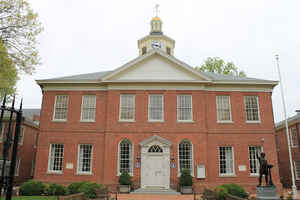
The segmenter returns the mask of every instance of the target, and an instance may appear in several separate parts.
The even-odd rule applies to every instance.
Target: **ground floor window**
[[[120,174],[125,171],[131,174],[133,173],[133,146],[130,140],[126,139],[122,141],[121,141],[119,145],[119,174]]]
[[[262,150],[261,146],[249,146],[249,165],[250,175],[259,175],[259,161],[257,157],[257,153],[260,157],[260,153],[262,152]]]
[[[219,147],[219,171],[220,175],[234,175],[234,168],[233,151],[233,147],[229,146],[222,146],[224,147]]]
[[[300,180],[300,161],[294,161],[295,171],[296,179],[299,180]]]
[[[92,145],[90,144],[81,144],[79,145],[78,158],[78,173],[88,173],[88,174],[92,173]]]
[[[60,172],[62,171],[63,163],[64,149],[64,145],[62,144],[51,144],[50,147],[49,164],[49,168],[47,169],[51,172]]]
[[[178,151],[179,167],[179,172],[180,172],[184,169],[189,169],[192,175],[193,173],[193,160],[192,143],[190,141],[184,140],[185,141],[180,142],[178,147]]]

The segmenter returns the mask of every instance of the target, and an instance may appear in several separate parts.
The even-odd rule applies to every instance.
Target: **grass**
[[[57,200],[57,197],[55,196],[20,196],[16,197],[13,197],[12,200]],[[2,197],[0,200],[4,200],[6,199]]]

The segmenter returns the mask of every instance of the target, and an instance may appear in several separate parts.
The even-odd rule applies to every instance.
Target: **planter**
[[[120,185],[119,190],[120,193],[129,193],[131,188],[131,186],[129,185]]]
[[[180,190],[182,194],[192,194],[193,193],[192,186],[181,186],[181,190]]]

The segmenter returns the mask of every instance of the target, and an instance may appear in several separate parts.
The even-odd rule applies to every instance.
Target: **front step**
[[[166,194],[175,195],[179,195],[181,194],[172,189],[167,189],[159,187],[149,187],[147,188],[140,188],[130,193],[133,194]]]

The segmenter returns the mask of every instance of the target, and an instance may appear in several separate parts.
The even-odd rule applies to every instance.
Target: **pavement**
[[[162,194],[118,194],[118,200],[194,200],[194,196],[192,195],[180,195]],[[196,200],[201,200],[200,197],[201,196],[197,196]]]

